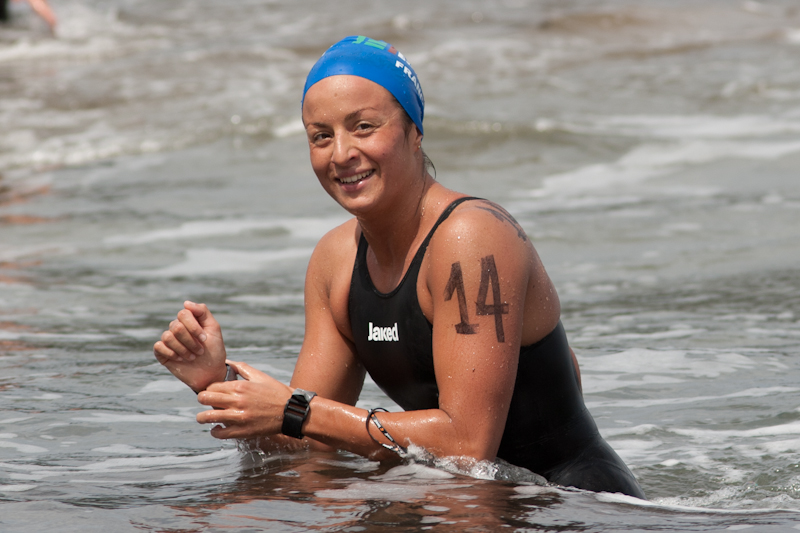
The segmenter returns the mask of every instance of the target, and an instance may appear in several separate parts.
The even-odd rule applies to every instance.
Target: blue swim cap
[[[388,43],[361,36],[349,36],[330,47],[314,65],[308,75],[303,92],[302,103],[309,88],[324,78],[337,75],[352,75],[362,77],[380,85],[389,91],[397,100],[418,128],[423,134],[424,99],[421,87],[415,72],[404,56]]]

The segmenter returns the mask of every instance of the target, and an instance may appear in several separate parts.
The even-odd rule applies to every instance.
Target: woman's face
[[[378,84],[357,76],[340,75],[326,78],[313,85],[306,94],[303,107],[303,119],[308,139],[312,166],[322,186],[338,203],[354,215],[366,214],[376,209],[384,209],[399,195],[407,192],[410,185],[424,177],[420,144],[422,137],[413,122],[410,128],[404,112],[392,95]]]

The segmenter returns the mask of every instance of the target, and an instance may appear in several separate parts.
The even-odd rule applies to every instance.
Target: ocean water
[[[21,3],[11,24],[0,26],[0,532],[189,531],[786,531],[800,529],[800,15],[796,1],[664,0],[365,2],[156,0],[51,0],[60,22],[54,39]],[[222,324],[231,355],[288,382],[303,335],[302,289],[305,266],[317,239],[347,216],[319,187],[310,168],[298,105],[305,73],[328,45],[348,34],[363,34],[393,42],[414,63],[427,97],[425,146],[444,185],[506,205],[529,233],[559,291],[567,333],[581,364],[586,401],[603,434],[637,475],[649,501],[547,486],[506,465],[417,460],[385,465],[345,453],[258,454],[213,438],[193,418],[201,409],[193,394],[153,361],[151,347],[186,298],[208,303]],[[397,408],[368,380],[359,403]]]

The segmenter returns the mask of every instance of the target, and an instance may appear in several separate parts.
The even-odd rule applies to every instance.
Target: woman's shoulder
[[[351,270],[360,235],[360,229],[356,219],[352,218],[327,232],[316,244],[309,263],[309,271],[313,271],[315,275],[323,274],[328,279],[341,269]]]
[[[356,248],[360,234],[357,219],[352,218],[335,227],[324,234],[317,243],[315,247],[315,254],[319,251],[329,254],[337,254],[349,248]]]
[[[486,199],[469,197],[467,201],[462,201],[441,224],[432,238],[431,245],[433,249],[449,248],[453,247],[465,249],[472,247],[483,248],[487,246],[495,247],[527,249],[531,248],[530,241],[524,229],[519,223],[508,211],[498,204]]]

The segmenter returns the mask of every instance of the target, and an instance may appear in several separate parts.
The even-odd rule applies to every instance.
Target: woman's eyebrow
[[[370,107],[365,107],[349,113],[344,117],[344,121],[347,122],[351,121],[357,118],[365,111],[372,110],[376,110],[376,108]],[[309,126],[322,127],[328,127],[329,124],[326,122],[310,122],[304,125],[307,129]]]
[[[345,121],[348,121],[352,120],[356,118],[365,111],[372,110],[376,110],[375,108],[371,107],[365,107],[350,113],[345,116]]]

